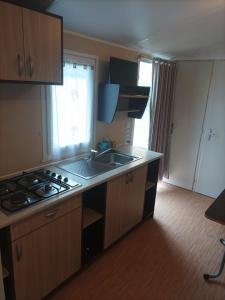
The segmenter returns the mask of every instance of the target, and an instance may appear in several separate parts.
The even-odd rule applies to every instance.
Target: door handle
[[[16,257],[17,261],[20,261],[22,257],[22,251],[21,247],[17,244],[15,245],[15,249]]]
[[[130,178],[129,182],[133,182],[133,173],[130,173]]]
[[[56,215],[58,211],[58,209],[57,209],[53,211],[51,211],[43,216],[47,217],[52,217]]]
[[[173,134],[174,130],[174,123],[171,123],[170,132],[171,136]]]
[[[212,128],[210,128],[209,131],[208,137],[208,141],[211,141],[212,137],[215,137],[216,135],[216,134]]]
[[[34,68],[34,64],[31,56],[29,54],[28,58],[28,62],[29,74],[31,78],[33,76]]]
[[[126,182],[125,180],[126,184],[128,184],[133,181],[133,174],[132,173],[128,173],[126,176]]]
[[[18,70],[18,75],[21,76],[22,76],[23,72],[23,62],[22,58],[20,54],[17,55]]]

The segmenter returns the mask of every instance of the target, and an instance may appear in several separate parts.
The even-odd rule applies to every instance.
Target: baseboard
[[[191,184],[187,182],[176,180],[170,179],[163,177],[163,182],[177,186],[183,188],[187,189],[192,191],[192,184]]]

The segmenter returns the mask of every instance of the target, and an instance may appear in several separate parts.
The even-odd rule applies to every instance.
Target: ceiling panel
[[[209,58],[225,58],[225,0],[118,0],[55,0],[48,10],[64,17],[64,28],[70,30],[93,37],[116,43],[139,50],[139,51],[162,57],[178,59],[200,58],[204,59]]]

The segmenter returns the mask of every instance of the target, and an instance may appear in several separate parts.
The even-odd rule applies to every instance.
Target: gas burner
[[[62,186],[52,182],[49,182],[42,184],[41,187],[40,187],[34,191],[36,194],[42,197],[47,198],[57,194],[66,190],[67,190],[66,188]]]
[[[22,178],[18,180],[18,184],[19,184],[27,188],[31,188],[42,182],[41,180],[34,175],[33,174],[29,174],[22,177]]]
[[[79,187],[80,184],[66,177],[62,177],[62,175],[51,172],[51,175],[47,174],[51,171],[47,172],[45,169],[41,169],[31,173],[24,173],[23,175],[15,177],[10,180],[0,181],[0,205],[4,212],[15,212],[21,209],[23,209],[38,202],[46,200],[51,197],[55,196],[73,188]]]
[[[1,205],[5,210],[10,211],[16,211],[26,207],[40,200],[40,198],[35,195],[21,191],[14,194],[5,198],[1,201]]]
[[[0,183],[0,196],[9,194],[10,193],[16,191],[18,187],[17,186],[15,183],[11,182],[2,182],[4,183]]]

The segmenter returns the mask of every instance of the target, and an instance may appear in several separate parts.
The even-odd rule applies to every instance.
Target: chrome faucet
[[[102,155],[103,154],[110,152],[112,149],[113,151],[113,148],[109,148],[101,152],[96,151],[98,150],[91,149],[90,152],[90,160],[93,161],[98,157]]]
[[[90,152],[90,159],[91,161],[95,160],[96,157],[99,152],[97,150],[91,149]]]

